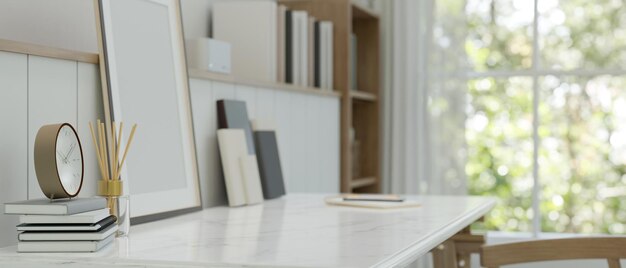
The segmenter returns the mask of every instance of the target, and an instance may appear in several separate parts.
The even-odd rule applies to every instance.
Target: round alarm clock
[[[39,185],[45,196],[51,199],[70,198],[77,196],[82,186],[84,171],[84,163],[82,149],[77,133],[73,127],[68,123],[61,123],[42,126],[39,130],[36,136],[34,148],[34,162],[36,174]]]

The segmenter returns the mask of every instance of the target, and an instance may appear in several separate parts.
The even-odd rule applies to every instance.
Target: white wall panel
[[[213,161],[214,154],[211,148],[211,133],[215,131],[214,123],[216,119],[215,105],[212,104],[213,98],[211,82],[206,80],[190,80],[190,94],[194,124],[194,134],[195,138],[199,177],[202,195],[202,204],[206,207],[216,203],[212,197],[217,196],[217,190],[214,186],[216,184],[214,173],[215,165]]]
[[[291,159],[290,168],[292,168],[290,177],[286,178],[289,182],[287,191],[292,192],[306,192],[309,190],[307,186],[308,182],[307,166],[308,158],[310,154],[307,150],[307,132],[307,124],[306,120],[307,116],[306,110],[307,100],[307,95],[299,94],[293,94],[291,98],[290,123],[288,130],[288,135],[290,135],[289,144],[287,148]]]
[[[28,152],[33,152],[35,137],[39,128],[44,125],[49,124],[67,122],[76,126],[77,116],[77,62],[73,61],[62,60],[33,56],[29,56],[28,65],[28,81],[29,85],[28,96]],[[28,199],[44,197],[39,187],[34,169],[34,164],[33,157],[29,157],[28,180]]]
[[[290,178],[292,177],[291,166],[292,160],[289,148],[291,138],[292,138],[290,131],[291,118],[290,114],[292,113],[291,106],[291,98],[292,94],[282,91],[276,91],[274,95],[275,114],[276,128],[277,126],[276,134],[280,160],[285,182],[286,190],[289,191],[290,187]]]
[[[340,120],[339,116],[340,112],[340,104],[339,99],[327,98],[320,101],[320,113],[321,125],[319,131],[320,139],[319,143],[322,148],[322,158],[320,161],[321,177],[324,181],[321,190],[328,192],[340,192]]]
[[[24,200],[27,196],[27,170],[29,153],[28,149],[27,100],[27,56],[22,54],[0,52],[0,123],[2,130],[0,137],[0,203]],[[16,242],[17,233],[15,229],[17,222],[17,216],[0,215],[0,246],[7,246]]]
[[[275,90],[267,89],[259,89],[256,93],[256,116],[255,114],[256,119],[270,119],[276,121],[275,107],[274,103],[275,99]]]
[[[321,150],[322,145],[320,142],[320,118],[321,114],[320,105],[321,97],[315,96],[307,96],[306,99],[305,111],[304,112],[306,116],[303,136],[304,142],[303,144],[306,151],[306,157],[308,160],[304,165],[305,177],[306,181],[302,186],[310,192],[322,192],[322,189],[324,178],[321,178],[320,168],[321,168]]]
[[[95,127],[97,119],[104,120],[102,93],[99,75],[98,65],[79,62],[77,66],[77,99],[78,121],[76,125],[83,151],[83,155],[85,163],[85,169],[84,180],[80,195],[82,197],[95,196],[97,188],[97,180],[102,179],[99,171],[98,162],[94,146],[89,128],[89,121]],[[131,126],[126,124],[124,137],[127,137]]]

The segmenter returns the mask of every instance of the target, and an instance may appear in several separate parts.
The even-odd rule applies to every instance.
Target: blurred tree
[[[626,233],[626,195],[625,187],[626,178],[626,78],[601,74],[620,73],[626,61],[626,3],[618,0],[585,1],[581,0],[539,0],[539,18],[534,18],[533,1],[519,0],[468,0],[465,4],[467,33],[464,45],[471,71],[479,73],[467,82],[469,92],[466,125],[467,157],[466,171],[471,194],[497,196],[502,201],[487,219],[485,228],[509,231],[529,231],[532,217],[531,203],[533,142],[532,137],[532,98],[539,98],[540,134],[539,162],[541,196],[542,230],[552,232],[610,233]],[[539,36],[533,37],[533,19],[538,19]],[[533,82],[540,86],[540,96],[533,96]],[[533,51],[534,38],[538,39],[539,51]],[[533,53],[538,53],[539,62],[533,62]],[[557,70],[563,72],[557,75],[547,75]],[[576,76],[566,73],[578,69]]]

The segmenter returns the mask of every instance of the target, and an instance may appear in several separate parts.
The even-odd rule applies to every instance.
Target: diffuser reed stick
[[[123,122],[119,122],[119,131],[116,122],[112,123],[109,128],[111,131],[111,140],[108,144],[106,141],[106,132],[105,124],[97,120],[97,131],[98,135],[94,134],[96,133],[90,121],[89,126],[93,142],[96,150],[97,158],[101,174],[104,180],[120,180],[121,172],[130,147],[133,141],[137,125],[133,125],[128,141],[124,147],[124,152],[122,157],[120,159],[120,154],[122,146]],[[108,159],[110,159],[111,163],[110,164]]]

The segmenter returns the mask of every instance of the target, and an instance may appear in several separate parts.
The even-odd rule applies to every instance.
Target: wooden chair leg
[[[445,246],[442,244],[440,245],[431,251],[433,260],[433,267],[436,268],[445,268],[445,264],[443,251]]]
[[[431,251],[433,256],[433,264],[434,268],[457,268],[457,255],[454,241],[450,240],[447,240],[436,248]]]
[[[433,268],[452,268],[463,267],[461,268],[471,267],[471,254],[479,254],[481,249],[485,242],[484,235],[476,235],[471,233],[470,226],[467,227],[431,251],[433,258]],[[485,219],[482,218],[477,221],[482,221]]]
[[[609,268],[621,268],[620,260],[618,259],[607,259]]]
[[[478,235],[472,234],[469,225],[450,239],[455,242],[455,248],[457,256],[457,266],[462,268],[471,267],[471,254],[480,254],[481,247],[485,244],[485,240],[483,235]]]

